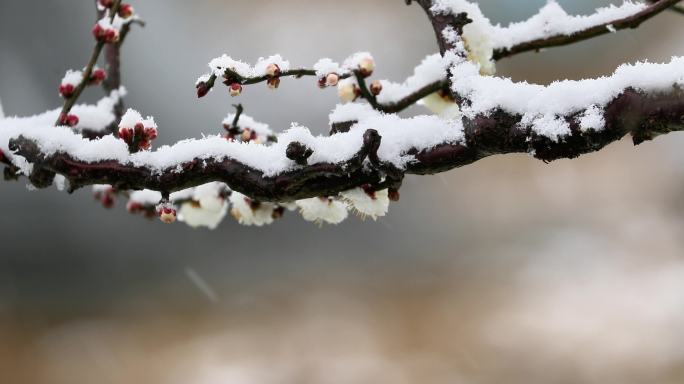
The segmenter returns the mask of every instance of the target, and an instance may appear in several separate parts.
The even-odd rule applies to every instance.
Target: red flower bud
[[[119,138],[123,140],[127,143],[130,144],[132,141],[133,135],[133,131],[129,128],[121,127],[119,130],[118,135],[119,133]]]
[[[105,8],[110,8],[113,6],[114,2],[114,0],[99,0],[100,7],[101,6]]]
[[[196,86],[198,99],[203,97],[209,92],[210,88],[206,82],[198,82]]]
[[[161,221],[168,224],[172,223],[176,221],[176,214],[177,216],[176,210],[170,207],[164,207],[159,210],[159,217]]]
[[[318,79],[318,84],[319,88],[323,89],[326,88],[327,84],[326,86],[327,80],[326,82],[326,77],[322,77]]]
[[[66,126],[73,127],[77,125],[79,121],[79,119],[76,115],[70,114],[64,114],[60,115],[60,124]]]
[[[242,85],[238,83],[231,83],[229,87],[229,91],[230,95],[234,97],[240,95],[242,91]]]
[[[393,189],[389,189],[388,192],[388,196],[391,201],[395,202],[399,201],[400,197],[400,194],[398,190]]]
[[[125,19],[131,17],[134,13],[134,8],[129,4],[121,4],[119,8],[118,14],[120,17]]]
[[[113,207],[115,201],[114,200],[113,194],[109,191],[103,195],[100,201],[104,208],[109,209]]]
[[[99,84],[106,79],[106,74],[105,70],[99,68],[92,71],[89,81],[90,86],[91,85],[95,85]]]
[[[150,141],[156,139],[158,132],[156,128],[154,127],[146,127],[144,131],[144,136],[145,134],[146,139]]]
[[[100,25],[99,23],[96,23],[92,30],[92,33],[96,40],[100,41],[101,40],[104,38],[105,31],[104,30]]]
[[[135,136],[141,137],[144,133],[144,129],[145,129],[143,124],[139,122],[140,123],[136,123],[134,127],[134,132]]]
[[[142,204],[133,201],[129,201],[126,206],[127,211],[134,214],[142,212],[144,208]]]
[[[70,84],[61,84],[59,87],[59,91],[60,95],[64,98],[70,98],[74,93],[75,89],[74,85]]]
[[[267,80],[267,84],[268,88],[274,90],[278,88],[280,84],[280,80],[281,81],[279,77],[275,77]]]
[[[119,34],[117,30],[113,29],[107,29],[104,34],[104,41],[108,43],[113,43],[118,41],[119,39]]]

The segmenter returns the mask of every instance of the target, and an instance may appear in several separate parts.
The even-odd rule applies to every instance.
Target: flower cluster
[[[106,15],[96,23],[92,29],[92,33],[94,37],[98,42],[109,43],[115,43],[119,41],[121,24],[121,19],[115,16],[113,22],[108,15]]]
[[[120,139],[127,143],[131,152],[136,152],[140,150],[149,150],[151,147],[151,141],[155,139],[158,135],[157,126],[153,118],[148,116],[147,119],[143,119],[140,113],[132,109],[128,109],[121,119],[119,126],[118,134]]]

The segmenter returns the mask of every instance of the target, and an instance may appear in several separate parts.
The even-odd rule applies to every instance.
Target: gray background
[[[400,201],[378,223],[351,218],[341,225],[318,227],[291,214],[267,228],[242,227],[229,218],[215,231],[193,230],[183,225],[168,226],[127,214],[121,200],[111,212],[100,207],[86,190],[70,195],[52,189],[28,193],[24,181],[0,184],[0,369],[17,382],[283,382],[502,382],[664,382],[682,379],[684,304],[680,298],[682,255],[683,136],[675,133],[633,149],[628,139],[581,159],[544,164],[522,155],[493,157],[440,176],[407,178]],[[234,101],[221,86],[204,99],[196,100],[193,85],[210,59],[223,53],[251,62],[277,52],[296,65],[310,65],[322,56],[340,60],[358,50],[373,52],[381,78],[403,80],[424,56],[436,50],[432,30],[418,6],[406,7],[402,1],[149,1],[132,3],[149,25],[133,31],[124,47],[124,82],[129,92],[126,104],[155,117],[161,129],[157,145],[220,131],[220,122]],[[93,7],[90,1],[42,1],[0,0],[0,97],[7,115],[29,115],[58,106],[57,86],[66,69],[82,67],[92,48]],[[623,62],[647,59],[660,62],[683,53],[684,17],[666,14],[640,28],[537,54],[527,54],[498,63],[499,75],[540,83],[608,74]],[[248,87],[240,99],[248,114],[280,131],[296,121],[319,133],[327,133],[327,115],[336,102],[335,91],[320,91],[312,81],[287,79],[276,93],[261,86]],[[545,1],[480,1],[483,11],[498,23],[521,20],[535,12]],[[559,1],[571,13],[585,12],[608,1]],[[88,90],[85,100],[96,101],[101,91]]]

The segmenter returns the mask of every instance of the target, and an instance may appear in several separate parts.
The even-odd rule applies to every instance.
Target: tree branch
[[[560,34],[519,43],[509,48],[499,48],[494,50],[493,59],[497,60],[517,54],[532,51],[538,51],[545,48],[567,45],[603,35],[619,30],[630,28],[636,28],[646,21],[657,15],[663,11],[671,8],[682,0],[659,0],[650,2],[653,3],[640,12],[625,18],[614,20],[593,26],[587,29],[570,34]]]
[[[300,159],[302,166],[275,176],[267,176],[261,171],[231,158],[218,161],[211,159],[197,159],[158,173],[147,167],[108,161],[92,163],[77,160],[64,152],[45,156],[36,142],[22,137],[11,140],[9,148],[35,165],[30,179],[39,187],[49,186],[53,181],[45,173],[63,174],[69,180],[71,190],[93,184],[110,184],[117,189],[148,189],[172,192],[214,181],[224,182],[233,189],[260,201],[280,202],[320,196],[329,196],[367,183],[377,190],[389,187],[398,189],[404,174],[432,174],[463,166],[494,154],[532,153],[535,158],[545,161],[576,157],[582,154],[596,151],[630,133],[637,144],[672,131],[684,130],[684,93],[676,88],[669,92],[648,94],[632,89],[627,89],[605,106],[604,112],[605,128],[598,130],[581,130],[576,120],[577,114],[563,117],[571,127],[571,134],[557,141],[538,134],[529,128],[520,129],[522,116],[499,110],[464,120],[464,139],[457,142],[447,142],[428,148],[407,150],[407,154],[415,156],[415,161],[408,163],[404,169],[397,169],[381,162],[376,154],[382,141],[376,130],[367,130],[361,148],[350,160],[339,163],[317,163],[304,165],[311,154],[305,146],[292,149],[292,158]]]

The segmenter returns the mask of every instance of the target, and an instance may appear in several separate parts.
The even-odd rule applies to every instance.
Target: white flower
[[[461,112],[459,106],[454,101],[447,97],[442,96],[439,92],[435,92],[420,100],[419,104],[424,106],[433,113],[444,119],[452,120],[461,118]]]
[[[179,213],[179,220],[194,228],[201,227],[206,227],[210,229],[215,229],[225,216],[229,207],[224,198],[217,196],[215,197],[207,197],[197,201],[190,201],[182,203]]]
[[[465,26],[463,30],[463,39],[468,55],[468,60],[480,64],[480,73],[483,75],[494,75],[496,71],[495,63],[492,59],[494,49],[494,45],[490,37],[491,31],[490,26],[485,23],[472,23]]]
[[[296,201],[296,204],[300,209],[302,216],[305,220],[315,222],[320,224],[324,222],[331,224],[339,224],[347,218],[348,214],[348,205],[344,202],[328,197],[313,197],[315,198],[304,199]]]
[[[357,98],[356,89],[356,85],[352,79],[346,79],[338,82],[338,95],[340,99],[343,103],[352,102]]]
[[[368,193],[361,187],[357,187],[357,188],[339,193],[341,197],[349,203],[354,208],[358,215],[364,218],[366,217],[370,217],[375,220],[379,217],[385,216],[388,211],[389,203],[388,190],[386,189],[379,191]]]
[[[251,226],[249,225],[261,226],[273,223],[274,219],[274,212],[277,207],[275,204],[271,203],[261,202],[254,204],[252,200],[246,196],[237,192],[233,191],[229,199],[232,205],[231,214],[240,224]]]

